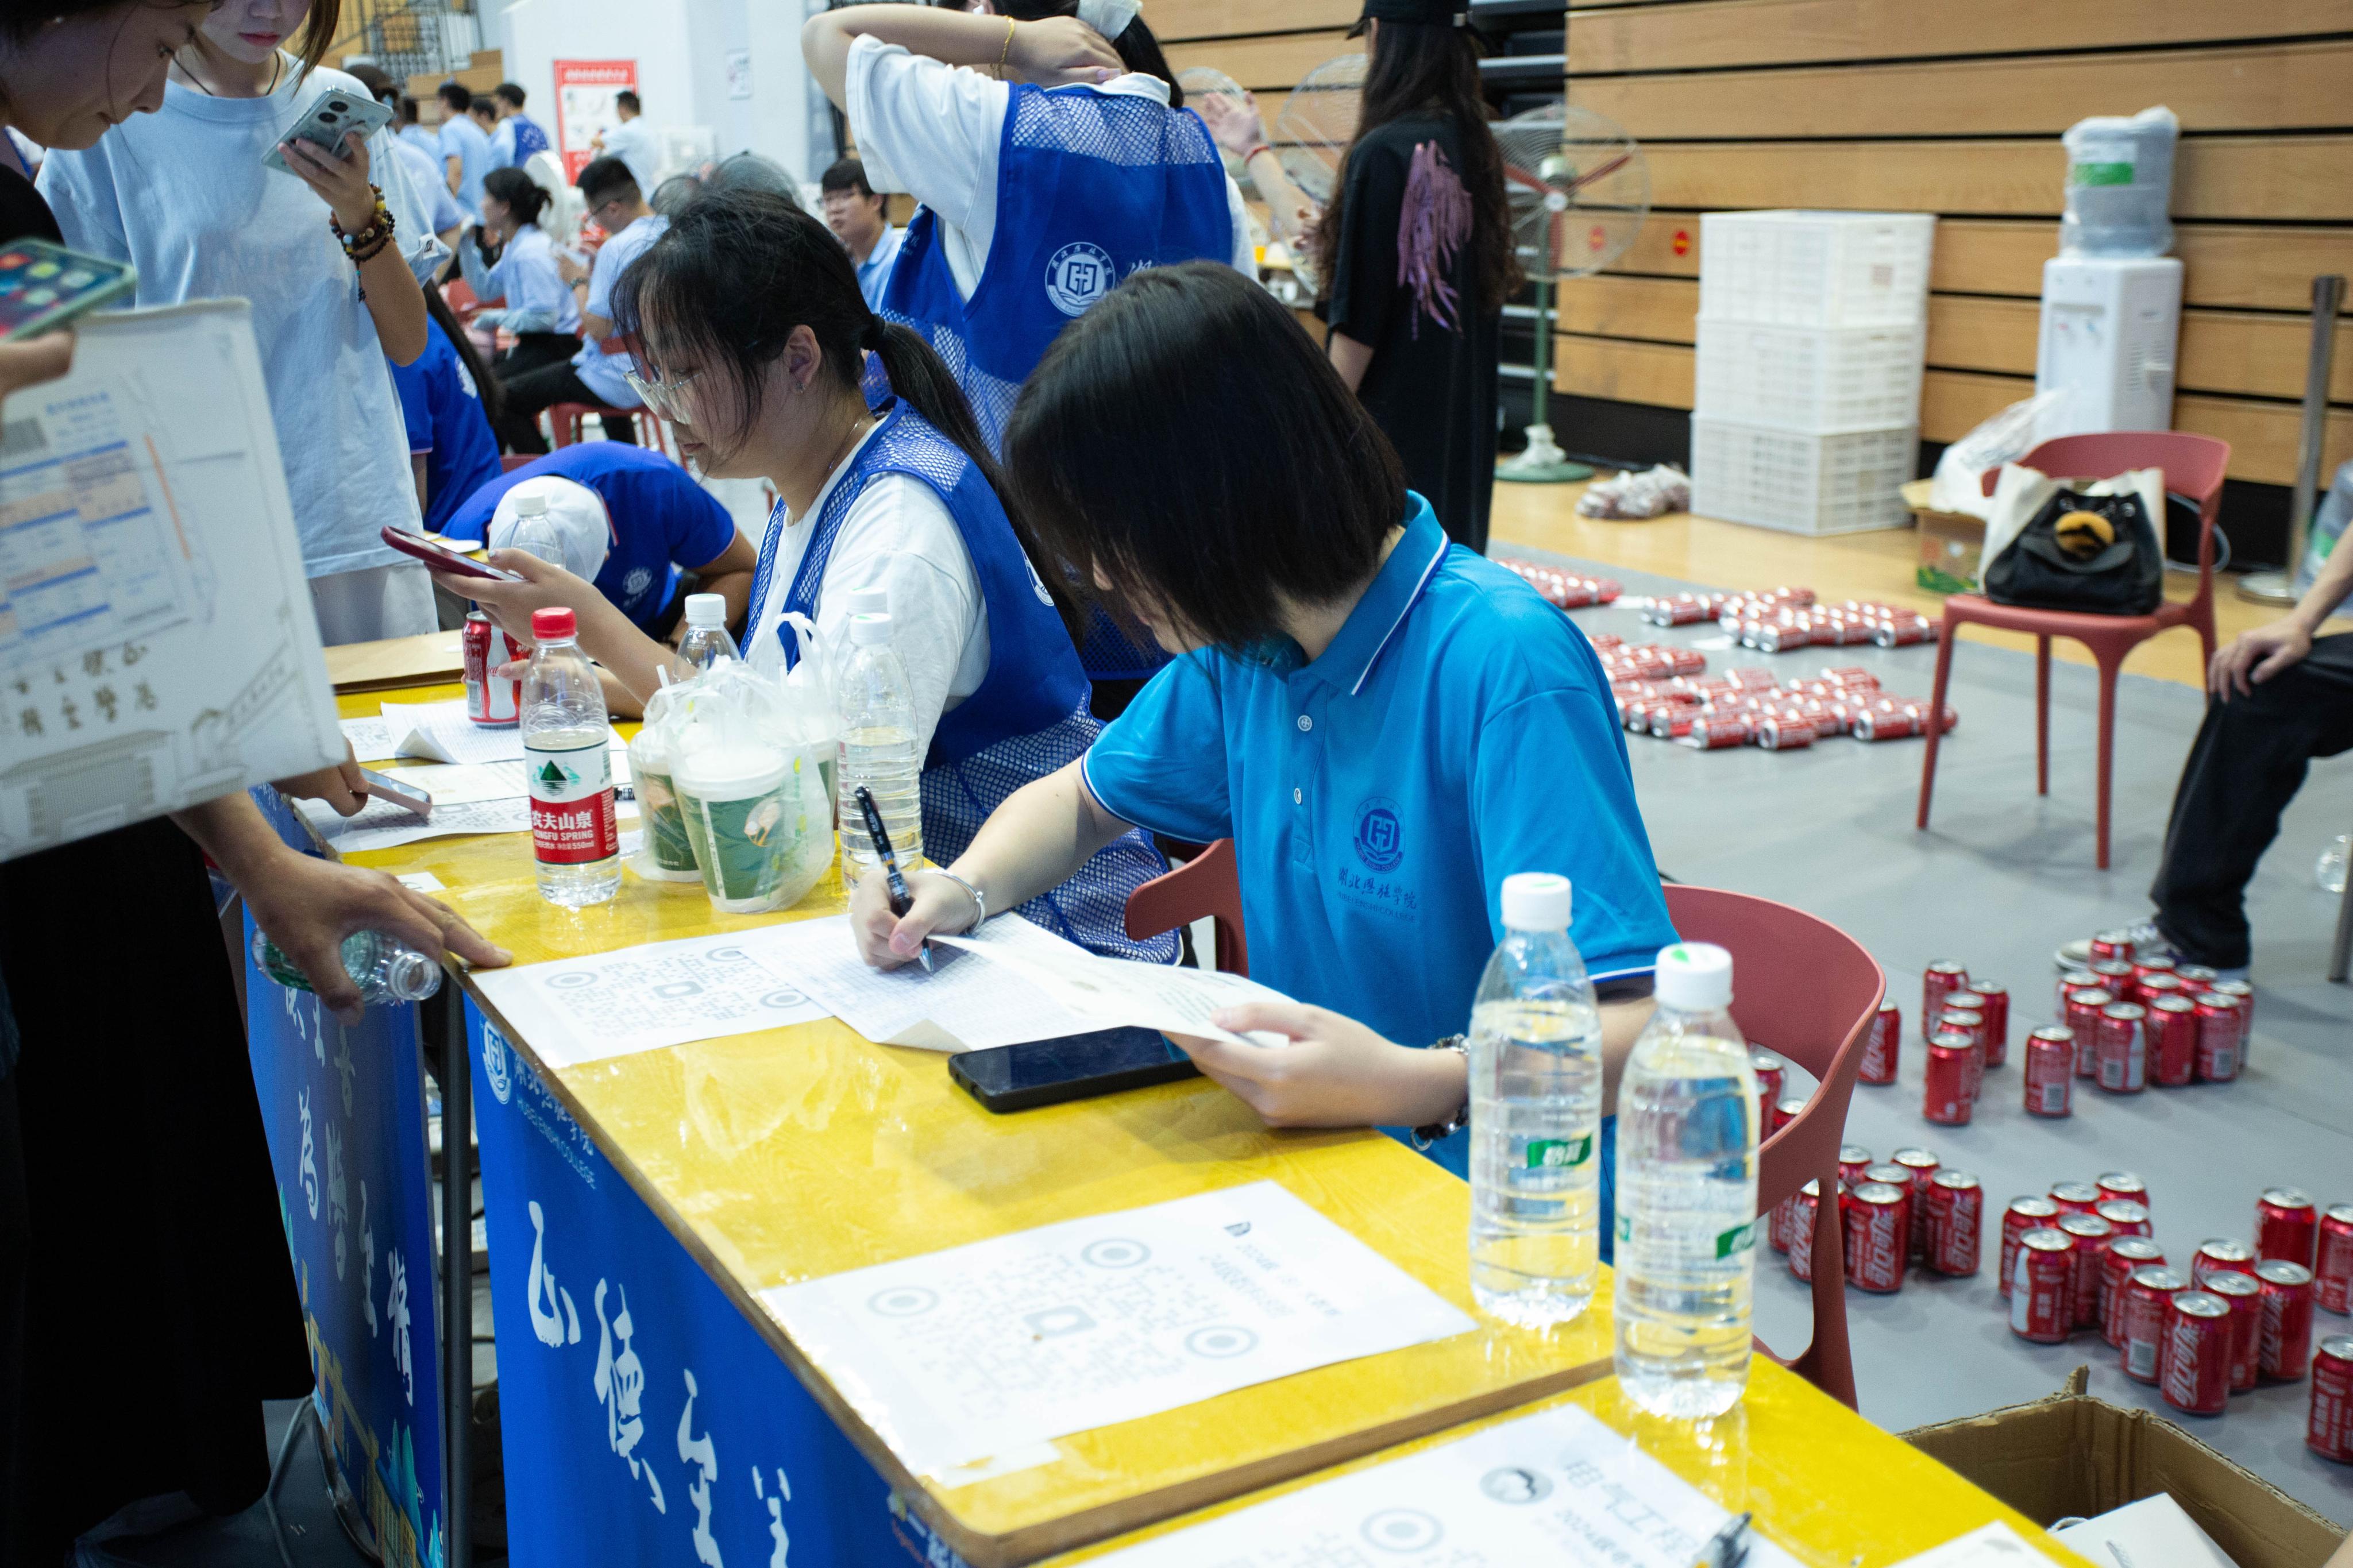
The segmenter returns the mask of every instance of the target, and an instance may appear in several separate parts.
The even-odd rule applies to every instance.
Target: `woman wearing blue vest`
[[[1234,840],[1252,974],[1306,1005],[1244,1009],[1229,1026],[1281,1032],[1294,1043],[1277,1051],[1185,1041],[1199,1064],[1277,1124],[1417,1127],[1459,1173],[1466,1073],[1459,1052],[1418,1049],[1463,1034],[1481,972],[1500,934],[1500,885],[1517,871],[1556,871],[1574,885],[1574,938],[1601,994],[1609,1091],[1647,1010],[1647,981],[1658,949],[1673,941],[1606,678],[1578,628],[1509,573],[1450,542],[1368,414],[1283,306],[1227,269],[1195,263],[1133,277],[1056,344],[1026,388],[1006,439],[1008,475],[1043,548],[1070,561],[1176,656],[1078,762],[1014,794],[946,870],[912,878],[913,909],[895,921],[876,890],[860,888],[851,910],[869,962],[903,963],[929,931],[955,932],[1065,877],[1070,860],[1140,826],[1191,841]]]
[[[995,463],[946,368],[912,330],[884,323],[866,306],[846,252],[821,222],[779,195],[739,190],[700,195],[622,276],[615,294],[617,327],[638,345],[635,388],[707,476],[767,479],[780,497],[760,547],[744,640],[745,658],[757,670],[788,669],[799,657],[788,614],[808,617],[827,647],[846,649],[853,597],[861,588],[884,590],[926,760],[922,780],[924,851],[952,859],[1008,793],[1082,756],[1102,727],[1087,710],[1088,688],[1059,602],[1037,570],[1021,526],[998,500]],[[518,552],[491,557],[527,579],[515,584],[444,577],[520,636],[535,608],[567,605],[578,613],[580,643],[619,685],[644,700],[676,658],[585,581]],[[1174,940],[1134,943],[1124,935],[1126,897],[1166,865],[1142,834],[1115,835],[1022,902],[1029,918],[1100,952],[1172,962]],[[863,353],[878,353],[898,398],[871,410],[859,386]]]
[[[880,313],[914,327],[954,371],[993,451],[1019,389],[1058,333],[1134,269],[1203,258],[1256,274],[1242,200],[1199,119],[1189,110],[1134,0],[976,0],[970,13],[908,5],[860,5],[821,13],[805,26],[804,50],[816,79],[847,116],[873,189],[909,192],[923,205],[908,226]],[[1085,633],[1082,662],[1094,681],[1129,684],[1151,674],[1163,657],[1098,616]],[[1133,689],[1118,685],[1104,692],[1108,712]]]

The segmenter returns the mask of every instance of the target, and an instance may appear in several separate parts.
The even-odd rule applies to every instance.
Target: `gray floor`
[[[1801,752],[1712,752],[1629,737],[1634,777],[1660,866],[1677,879],[1773,897],[1829,919],[1863,942],[1885,969],[1913,1031],[1925,965],[1949,957],[2011,988],[2014,1042],[2050,1017],[2052,950],[2063,942],[2144,916],[2174,784],[2203,706],[2198,691],[2127,675],[2119,694],[2112,869],[2094,869],[2094,671],[2063,663],[2054,668],[2052,795],[2033,794],[2032,658],[1967,642],[1956,656],[1950,700],[1961,721],[1944,745],[1932,831],[1914,829],[1923,743],[1827,741]],[[2337,900],[2315,886],[2313,861],[2331,837],[2353,829],[2353,756],[2316,764],[2249,894],[2255,935],[2256,1034],[2249,1073],[2235,1084],[2112,1098],[2085,1088],[2064,1121],[2026,1116],[2015,1065],[1996,1074],[1970,1127],[1937,1128],[1920,1116],[1922,1050],[1909,1038],[1897,1086],[1857,1089],[1849,1135],[1880,1154],[1916,1143],[1984,1179],[1991,1205],[2062,1179],[2133,1169],[2148,1180],[2158,1239],[2179,1257],[2211,1236],[2247,1236],[2257,1193],[2270,1184],[2299,1184],[2325,1203],[2353,1201],[2353,989],[2323,980]],[[1989,1271],[1964,1282],[1914,1279],[1894,1297],[1848,1293],[1863,1413],[1895,1430],[2042,1396],[2089,1362],[2094,1393],[2118,1403],[2160,1408],[2151,1391],[2124,1378],[2094,1335],[2041,1348],[2009,1334]],[[2242,1394],[2219,1419],[2180,1418],[2197,1436],[2337,1521],[2353,1526],[2353,1468],[2323,1462],[2303,1446],[2309,1382]],[[1791,675],[1850,662],[1872,667],[1890,691],[1926,698],[1933,683],[1935,649],[1811,649],[1774,657],[1723,647],[1713,626],[1662,631],[1615,607],[1575,614],[1587,630],[1704,647],[1714,669],[1755,663]],[[1758,1289],[1760,1329],[1771,1342],[1802,1344],[1810,1316],[1805,1287],[1773,1268]],[[1625,582],[1630,595],[1692,586],[1551,557]],[[2353,1332],[2353,1321],[2318,1313],[2316,1332]]]

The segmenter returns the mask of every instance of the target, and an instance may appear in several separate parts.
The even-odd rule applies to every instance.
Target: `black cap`
[[[1369,21],[1376,19],[1440,26],[1463,26],[1466,19],[1466,0],[1366,0],[1364,11],[1345,36],[1353,38],[1362,36]]]

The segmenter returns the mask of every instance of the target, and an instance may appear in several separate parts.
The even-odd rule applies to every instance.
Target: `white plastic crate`
[[[1702,215],[1701,316],[1809,327],[1847,327],[1924,321],[1935,216],[1926,214],[1778,210]]]
[[[1918,421],[1925,353],[1926,323],[1872,327],[1804,328],[1701,319],[1698,322],[1694,412],[1705,417],[1816,433],[1883,428]]]
[[[1915,425],[1831,434],[1811,434],[1694,416],[1692,423],[1692,511],[1699,515],[1806,534],[1831,534],[1902,526],[1909,521],[1899,487],[1912,477],[1917,456],[1917,428]]]

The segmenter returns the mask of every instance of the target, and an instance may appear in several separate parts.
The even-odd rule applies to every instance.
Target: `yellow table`
[[[756,1302],[761,1289],[1061,1221],[1271,1177],[1466,1312],[1468,1188],[1393,1141],[1370,1131],[1272,1134],[1227,1092],[1202,1079],[1010,1116],[991,1115],[954,1086],[936,1053],[872,1045],[833,1019],[560,1069],[548,1068],[467,980],[468,997],[500,1026],[583,1131],[882,1476],[926,1532],[979,1568],[1034,1561],[1567,1391],[1616,1423],[1606,1306],[1550,1338],[1486,1322],[1475,1332],[1310,1372],[1058,1442],[1058,1461],[958,1487],[911,1473]],[[1776,1538],[1829,1562],[1889,1563],[1995,1517],[2038,1532],[2000,1504],[1778,1369],[1762,1363],[1746,1414],[1744,1497]],[[733,917],[713,911],[699,884],[655,884],[628,874],[612,903],[574,912],[539,899],[526,840],[509,836],[432,840],[353,857],[355,863],[435,876],[445,899],[524,963],[839,911],[842,893],[831,879],[785,916]],[[381,693],[343,700],[347,717],[374,713]],[[452,694],[437,687],[401,699],[431,701]],[[1904,1481],[1901,1504],[1883,1481]]]

